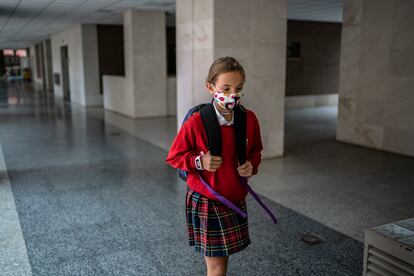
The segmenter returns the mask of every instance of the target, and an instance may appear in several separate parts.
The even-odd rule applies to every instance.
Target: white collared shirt
[[[216,107],[214,103],[213,104],[213,105],[215,109],[218,120],[220,126],[225,125],[233,125],[234,123],[234,114],[232,114],[232,118],[231,121],[227,121],[225,118]]]

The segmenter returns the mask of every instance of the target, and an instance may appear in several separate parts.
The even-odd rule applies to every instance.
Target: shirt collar
[[[227,121],[224,117],[216,107],[214,103],[213,102],[214,109],[215,109],[218,120],[220,126],[225,125],[233,125],[234,123],[234,115],[233,113],[231,121]]]

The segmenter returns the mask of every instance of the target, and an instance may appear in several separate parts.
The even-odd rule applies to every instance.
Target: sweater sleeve
[[[195,139],[194,134],[191,130],[189,119],[183,125],[180,129],[172,144],[165,161],[175,168],[181,169],[187,171],[196,171],[195,159],[198,155],[195,150]]]
[[[253,167],[252,175],[253,173],[253,175],[257,174],[259,165],[260,165],[261,161],[261,152],[263,148],[261,137],[260,127],[258,121],[256,117],[254,117],[254,139],[252,142],[251,150],[247,159],[248,160],[250,161]]]

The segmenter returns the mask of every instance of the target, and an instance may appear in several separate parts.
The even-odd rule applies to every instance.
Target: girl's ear
[[[211,83],[207,82],[205,84],[207,89],[211,95],[214,95],[214,91],[212,86]]]

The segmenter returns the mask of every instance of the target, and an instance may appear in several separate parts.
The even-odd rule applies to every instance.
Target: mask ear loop
[[[213,84],[212,82],[211,84],[216,91],[218,93],[223,94],[228,97],[229,97],[229,93],[225,93],[221,91],[218,91]]]
[[[215,88],[215,87],[213,83],[210,83],[212,87],[216,90],[216,93],[223,93],[219,91]],[[222,112],[220,113],[226,114],[230,114],[231,112],[232,111],[228,112]],[[213,103],[214,105],[214,96],[212,101]],[[219,104],[221,107],[225,109],[225,107],[224,107]]]
[[[212,87],[217,91],[215,92],[222,93],[216,89],[213,83],[210,83]]]
[[[216,92],[223,94],[224,94],[229,97],[230,95],[230,93],[225,93],[217,90],[214,85],[213,83],[210,83],[212,87],[216,90]],[[238,98],[241,99],[241,98],[244,94],[244,92],[242,91],[240,92],[238,92],[236,93]]]

